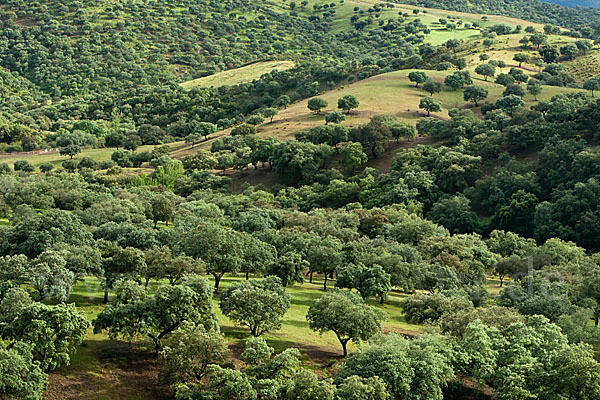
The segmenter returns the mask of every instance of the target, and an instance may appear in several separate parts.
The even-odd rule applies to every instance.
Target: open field
[[[252,81],[259,78],[264,74],[276,70],[282,71],[293,68],[296,64],[292,61],[276,61],[267,61],[254,63],[240,68],[225,71],[212,75],[204,77],[181,83],[181,86],[185,89],[190,89],[194,87],[206,87],[204,88],[223,86],[232,86]]]

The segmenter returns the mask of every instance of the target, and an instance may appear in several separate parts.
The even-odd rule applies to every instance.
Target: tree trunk
[[[384,297],[385,296],[381,295],[380,300],[380,304],[384,304]]]
[[[324,275],[324,291],[327,291],[327,281],[328,277],[326,272]]]
[[[248,280],[249,280],[249,272],[250,271],[246,270],[245,275],[245,279]]]
[[[347,355],[347,340],[340,340],[343,350],[343,357],[346,357]]]
[[[313,272],[312,269],[309,273],[309,283],[311,283],[312,285],[313,281]]]
[[[108,303],[108,287],[105,287],[104,292],[104,296],[103,303],[106,304]]]
[[[499,277],[500,281],[500,287],[503,287],[503,281],[504,277],[502,276]]]
[[[218,290],[221,278],[222,278],[222,275],[213,274],[214,278],[215,278],[214,287],[214,294],[218,294]]]

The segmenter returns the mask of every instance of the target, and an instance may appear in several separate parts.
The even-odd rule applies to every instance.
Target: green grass
[[[45,163],[52,163],[56,168],[61,166],[62,162],[70,158],[67,156],[61,156],[58,151],[52,151],[44,152],[37,152],[11,153],[0,155],[0,162],[4,162],[8,164],[12,167],[17,160],[27,160],[35,166]],[[72,159],[76,161],[84,157],[89,157],[98,162],[110,160],[112,153],[117,149],[113,148],[100,148],[96,149],[82,149],[82,152]],[[181,141],[179,142],[169,143],[172,152],[175,153],[192,146]],[[138,148],[136,152],[152,151],[157,146],[151,145],[145,145]]]
[[[185,89],[190,89],[194,87],[203,87],[207,88],[211,87],[228,86],[232,86],[253,81],[260,78],[264,74],[276,70],[282,71],[293,68],[296,64],[292,61],[279,61],[267,61],[254,63],[240,68],[228,70],[204,77],[181,83],[181,86]]]

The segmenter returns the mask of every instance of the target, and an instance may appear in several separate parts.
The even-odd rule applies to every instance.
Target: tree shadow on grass
[[[135,344],[105,339],[87,339],[73,356],[71,365],[51,373],[49,377],[49,385],[44,396],[44,400],[73,399],[111,399],[132,400],[136,399],[163,400],[171,398],[172,394],[168,389],[157,384],[159,371],[162,367],[156,355],[144,344]]]

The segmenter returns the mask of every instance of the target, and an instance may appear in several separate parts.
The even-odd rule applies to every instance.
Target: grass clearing
[[[160,400],[170,398],[169,390],[156,384],[161,365],[152,352],[152,345],[141,338],[132,343],[112,340],[104,333],[96,334],[90,329],[83,344],[73,356],[71,365],[51,373],[48,388],[43,398],[47,400],[71,399],[100,400],[110,399],[133,400],[149,399]],[[291,306],[283,319],[282,329],[263,336],[278,352],[290,347],[299,348],[305,366],[329,377],[334,371],[335,365],[341,361],[341,346],[332,332],[321,335],[310,330],[305,317],[309,306],[324,293],[322,278],[315,276],[312,284],[307,282],[286,288],[291,297]],[[388,314],[388,318],[382,325],[383,330],[409,335],[419,334],[423,326],[408,323],[405,319],[399,302],[409,295],[393,291],[382,306],[375,298],[367,300],[368,304],[380,308]],[[102,288],[97,278],[89,277],[75,285],[70,298],[92,321],[102,309]],[[217,296],[213,300],[222,331],[228,340],[235,362],[250,335],[249,330],[235,325],[219,311]],[[492,297],[500,292],[498,279],[490,278],[485,284]],[[222,280],[220,291],[245,278],[241,276],[228,276]],[[155,291],[161,283],[151,281],[149,291]],[[328,282],[328,288],[334,287],[335,279]],[[357,346],[350,342],[349,351],[355,350]]]
[[[73,399],[100,400],[109,399],[134,400],[145,399],[160,400],[169,398],[170,392],[157,384],[158,373],[160,369],[160,364],[152,352],[152,345],[141,337],[133,343],[112,340],[104,333],[96,334],[90,329],[83,344],[73,356],[71,365],[51,373],[49,385],[44,397],[46,400]],[[341,361],[341,346],[332,332],[321,335],[309,329],[305,316],[310,305],[323,294],[322,280],[317,277],[312,282],[288,287],[287,290],[291,297],[291,306],[283,319],[282,329],[276,332],[265,334],[265,339],[279,352],[290,347],[300,348],[303,362],[307,367],[328,373],[330,359]],[[75,285],[70,300],[86,313],[89,320],[93,321],[103,307],[102,301],[103,295],[102,288],[97,278],[89,277]],[[383,324],[383,330],[413,335],[420,331],[420,326],[407,323],[398,302],[407,295],[393,291],[384,305],[380,305],[375,299],[369,299],[368,303],[382,309],[388,313],[389,317]],[[235,361],[249,336],[249,330],[236,326],[219,311],[217,296],[213,300],[221,328],[229,343]],[[227,276],[222,280],[220,291],[243,279],[243,276]],[[154,291],[161,283],[152,281],[148,290]],[[357,349],[355,344],[349,344],[349,350]],[[336,281],[329,281],[328,288],[333,287]]]
[[[322,98],[328,102],[328,107],[318,115],[307,108],[308,99],[295,103],[285,110],[281,110],[274,120],[259,126],[258,134],[262,136],[274,136],[282,139],[293,138],[295,133],[324,123],[324,116],[329,112],[337,110],[337,100],[343,96],[349,94],[356,96],[360,102],[359,108],[346,115],[346,119],[342,124],[348,127],[354,127],[368,122],[373,115],[386,114],[393,115],[401,119],[414,123],[420,118],[427,115],[425,111],[419,108],[419,103],[422,98],[430,96],[421,87],[417,88],[408,78],[409,70],[402,70],[376,76],[331,90],[316,96]],[[443,85],[441,93],[436,93],[433,97],[442,103],[442,112],[431,114],[434,118],[448,119],[448,110],[455,108],[471,108],[476,115],[480,115],[480,109],[464,101],[462,90],[452,91]],[[472,73],[474,84],[488,87],[489,95],[487,101],[494,102],[501,97],[505,87],[494,83],[492,79],[485,81],[479,76]],[[578,89],[544,86],[542,94],[538,96],[538,100],[547,100],[553,95],[565,92],[582,91]],[[430,78],[439,82],[443,82],[446,75],[453,73],[453,71],[439,71],[423,70]],[[531,95],[527,94],[524,99],[528,106],[536,103]]]
[[[295,66],[295,62],[291,61],[268,61],[258,62],[242,67],[221,72],[208,76],[181,83],[182,88],[189,90],[195,87],[201,87],[206,88],[224,86],[232,86],[253,81],[260,78],[263,74],[272,72],[273,70],[277,70],[281,71],[290,69]]]

